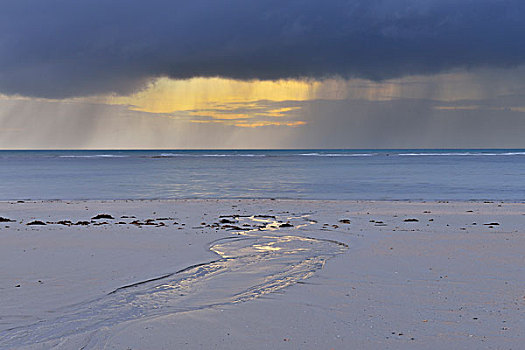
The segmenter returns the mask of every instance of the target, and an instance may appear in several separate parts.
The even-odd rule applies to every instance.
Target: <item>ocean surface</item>
[[[525,201],[525,149],[479,150],[222,150],[183,151],[179,150],[115,151],[100,150],[82,151],[0,151],[0,200],[57,199],[169,199],[192,198],[256,198],[386,200],[490,200]]]

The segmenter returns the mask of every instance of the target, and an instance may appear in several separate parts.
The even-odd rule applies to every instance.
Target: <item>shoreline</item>
[[[203,201],[207,202],[220,201],[271,201],[294,202],[325,202],[370,203],[433,203],[437,204],[456,203],[472,203],[491,204],[495,203],[502,204],[525,204],[525,199],[521,200],[482,199],[450,199],[446,200],[438,199],[430,199],[426,200],[422,199],[333,199],[289,198],[275,198],[271,197],[259,198],[238,198],[234,197],[230,198],[226,197],[216,198],[203,198],[193,197],[191,198],[167,198],[123,199],[1,199],[0,204],[46,203],[69,202],[73,203],[88,202],[96,203],[121,202],[180,202]]]
[[[114,323],[104,337],[93,335],[92,339],[109,344],[117,349],[131,347],[158,349],[178,347],[311,348],[327,347],[458,348],[518,347],[523,336],[522,309],[525,305],[524,290],[525,208],[524,203],[465,201],[458,202],[222,199],[164,200],[113,200],[0,202],[0,216],[16,221],[0,223],[0,233],[3,238],[0,254],[4,270],[0,275],[0,289],[5,299],[0,309],[0,331],[40,320],[49,320],[51,315],[71,312],[71,306],[101,297],[120,287],[154,278],[196,265],[216,260],[216,254],[209,249],[214,242],[229,242],[238,228],[243,228],[245,215],[273,216],[281,224],[291,224],[270,232],[272,237],[299,237],[340,242],[349,246],[348,250],[324,262],[304,280],[297,280],[283,288],[240,303],[227,304]],[[220,283],[222,290],[233,291],[238,280],[229,271]],[[65,348],[85,342],[84,335],[69,336],[61,346]],[[213,290],[214,280],[206,280],[198,290]],[[272,247],[275,242],[257,242],[254,247]],[[110,214],[116,219],[91,219],[100,214]],[[219,292],[213,292],[198,301],[216,299]],[[25,225],[33,220],[41,221],[47,225]],[[44,344],[34,344],[30,349],[46,348]],[[72,225],[78,221],[90,221],[87,225]],[[276,339],[266,339],[263,334],[274,334]],[[253,276],[252,269],[243,272]],[[199,329],[207,329],[205,337]]]

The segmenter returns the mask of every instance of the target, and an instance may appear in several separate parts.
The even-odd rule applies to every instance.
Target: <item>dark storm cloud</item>
[[[219,76],[240,79],[321,78],[333,76],[356,77],[378,80],[412,74],[429,74],[456,67],[494,66],[503,67],[524,63],[525,58],[525,2],[508,0],[371,0],[361,1],[267,0],[263,1],[231,0],[75,0],[7,0],[0,3],[0,93],[59,98],[111,92],[127,93],[142,86],[149,78],[161,76],[184,78],[199,76]]]

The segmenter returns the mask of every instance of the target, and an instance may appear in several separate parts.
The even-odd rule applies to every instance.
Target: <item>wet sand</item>
[[[450,202],[295,201],[281,200],[181,200],[177,201],[88,201],[0,202],[0,217],[14,221],[1,222],[0,270],[0,348],[46,349],[53,345],[59,348],[157,349],[190,348],[374,349],[378,348],[401,349],[482,348],[519,349],[525,338],[525,203]]]

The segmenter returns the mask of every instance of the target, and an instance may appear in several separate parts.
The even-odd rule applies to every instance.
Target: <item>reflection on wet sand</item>
[[[271,218],[252,217],[238,219],[247,222],[264,224],[264,227],[234,232],[234,236],[212,242],[209,249],[220,256],[217,260],[192,266],[164,276],[122,287],[100,298],[68,307],[59,317],[8,330],[0,339],[0,347],[11,347],[50,342],[48,346],[60,346],[73,336],[83,336],[84,349],[99,347],[107,336],[109,328],[128,322],[147,319],[218,306],[222,306],[251,300],[261,296],[284,288],[312,276],[330,258],[345,251],[347,246],[338,242],[290,235],[290,229],[282,230],[279,222]],[[295,228],[310,224],[306,217],[296,217],[287,219],[301,221]]]

